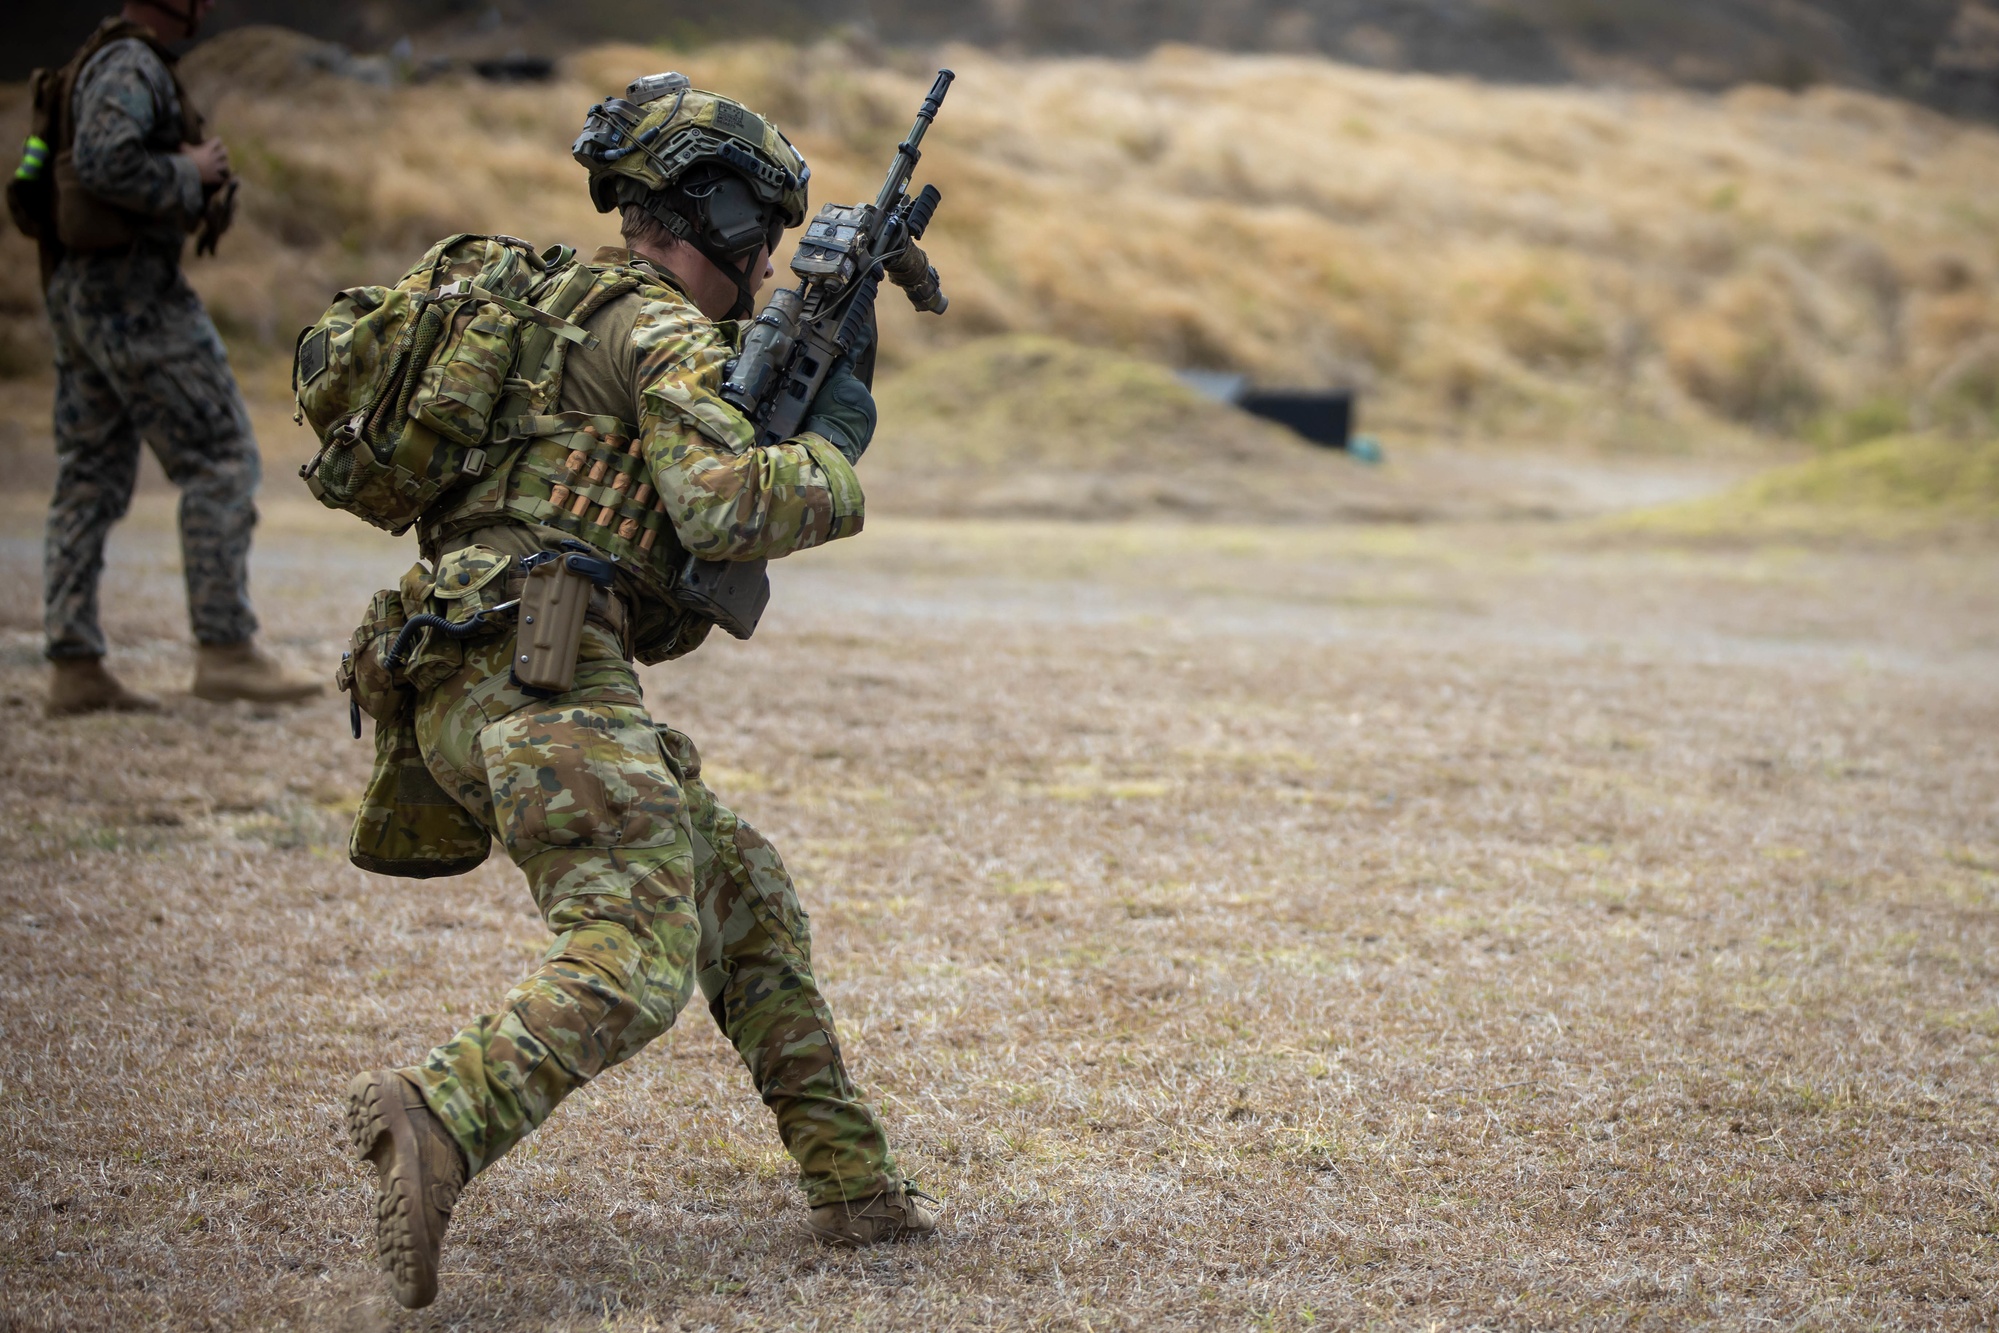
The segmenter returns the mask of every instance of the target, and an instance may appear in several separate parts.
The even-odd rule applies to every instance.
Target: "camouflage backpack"
[[[542,386],[514,377],[525,325],[538,324],[553,334],[553,347],[594,341],[581,328],[563,318],[587,293],[593,277],[560,245],[540,254],[514,237],[458,234],[439,242],[395,286],[348,288],[299,338],[292,372],[298,420],[309,422],[323,445],[300,472],[313,496],[329,508],[350,512],[391,533],[403,533],[452,488],[486,473],[488,428],[496,407],[509,393],[532,393]]]

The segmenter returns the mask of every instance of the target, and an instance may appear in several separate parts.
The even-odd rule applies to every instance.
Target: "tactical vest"
[[[204,132],[203,122],[178,74],[177,58],[145,27],[114,16],[103,21],[68,64],[53,74],[49,93],[52,100],[56,229],[61,245],[69,250],[89,252],[132,246],[155,221],[95,196],[82,186],[73,161],[76,124],[74,100],[77,83],[90,60],[111,43],[129,38],[142,41],[161,59],[172,81],[181,116],[180,144],[200,143]],[[183,224],[191,229],[199,219],[187,218]]]
[[[684,557],[664,505],[653,487],[638,426],[609,415],[549,411],[560,400],[564,362],[572,344],[545,326],[527,326],[507,395],[493,412],[487,443],[489,465],[475,480],[446,494],[417,523],[422,550],[431,557],[458,535],[499,522],[517,521],[580,539],[611,558],[647,598],[672,607],[677,574]],[[644,279],[629,268],[572,263],[554,271],[529,301],[538,309],[579,326],[614,299],[640,288]],[[650,661],[647,643],[639,644],[639,657]]]

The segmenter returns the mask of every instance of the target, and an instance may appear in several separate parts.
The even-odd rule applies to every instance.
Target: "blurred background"
[[[1841,484],[1961,493],[1999,413],[1999,318],[1993,303],[1999,212],[1999,9],[1978,0],[1287,0],[926,3],[922,0],[759,0],[726,6],[608,0],[388,0],[342,7],[224,0],[183,67],[245,178],[241,220],[217,259],[189,262],[261,411],[265,448],[288,457],[306,444],[284,419],[292,338],[339,286],[392,279],[435,237],[468,228],[590,245],[616,238],[589,206],[566,148],[589,102],[642,73],[673,66],[776,117],[814,163],[814,203],[867,195],[938,63],[961,73],[923,167],[947,199],[931,237],[954,304],[944,320],[890,313],[878,502],[923,512],[1290,518],[1600,507],[1654,494],[1522,472],[1523,451],[1574,457],[1731,460],[1705,479],[1900,440]],[[48,353],[29,246],[10,233],[0,271],[0,447],[18,456],[15,478],[40,476]],[[1361,430],[1389,442],[1391,467],[1363,470],[1215,397],[1215,384],[1355,393]],[[95,9],[48,6],[16,17],[0,74],[0,120],[20,123],[28,66],[59,63],[94,22]],[[1498,452],[1512,471],[1404,468]]]

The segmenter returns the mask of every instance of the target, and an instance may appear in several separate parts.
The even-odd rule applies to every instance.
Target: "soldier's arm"
[[[649,302],[633,330],[639,353],[641,427],[649,472],[685,551],[708,560],[777,558],[859,532],[865,501],[855,472],[831,441],[810,432],[771,446],[756,446],[749,421],[717,396],[722,365],[733,352],[709,324],[678,303]]]
[[[79,182],[93,195],[146,216],[198,217],[204,204],[198,165],[182,153],[153,151],[147,144],[173,100],[170,78],[156,56],[139,41],[130,40],[113,43],[88,64],[75,93],[76,131],[73,152]]]

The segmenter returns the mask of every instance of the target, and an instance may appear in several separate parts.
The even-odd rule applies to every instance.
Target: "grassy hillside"
[[[211,34],[254,23],[282,23],[377,52],[409,36],[418,57],[530,51],[560,54],[602,41],[717,40],[780,36],[802,40],[831,31],[859,31],[898,46],[957,40],[1028,53],[1142,55],[1163,42],[1193,43],[1233,51],[1322,54],[1378,68],[1460,74],[1516,82],[1581,82],[1723,88],[1750,81],[1797,87],[1820,81],[1890,91],[1959,110],[1999,111],[1999,62],[1991,43],[1991,9],[1975,0],[1427,0],[1232,0],[1227,5],[1170,0],[1105,0],[1084,6],[1057,0],[738,0],[724,7],[695,0],[391,0],[307,8],[291,0],[220,0],[206,25]],[[88,7],[43,6],[19,14],[0,53],[0,78],[20,78],[34,65],[60,63],[97,19]]]
[[[1728,492],[1712,498],[1641,511],[1607,525],[1613,530],[1655,537],[1697,539],[1900,539],[1914,537],[1989,535],[1999,531],[1999,440],[1969,442],[1936,435],[1891,437],[1806,462],[1773,469]]]
[[[1975,434],[1988,418],[1987,369],[1998,362],[1999,133],[1858,92],[1750,89],[1724,95],[1501,88],[1296,58],[1164,49],[1145,60],[1010,59],[960,48],[945,56],[961,73],[923,167],[947,197],[930,239],[955,304],[945,320],[919,319],[889,300],[889,371],[967,338],[1042,334],[1163,364],[1240,369],[1270,383],[1350,383],[1366,389],[1371,422],[1408,435],[1682,449],[1812,433],[1849,442],[1947,414]],[[638,73],[672,65],[773,114],[813,160],[816,200],[868,194],[926,83],[930,62],[836,44],[719,46],[682,54],[612,46],[573,56],[554,85],[519,88],[448,82],[383,90],[313,72],[288,34],[246,29],[205,44],[186,62],[247,180],[242,225],[193,275],[243,361],[288,353],[294,331],[340,285],[395,274],[438,234],[478,228],[588,245],[613,239],[613,226],[590,209],[566,147],[588,102]],[[10,234],[0,268],[1,364],[20,374],[45,366],[29,252]]]
[[[868,458],[870,502],[889,511],[933,514],[1113,518],[1151,513],[1215,519],[1301,521],[1341,514],[1380,513],[1383,487],[1344,455],[1304,446],[1285,429],[1201,397],[1154,363],[1033,333],[985,337],[932,353],[887,380],[881,388],[882,438]]]

